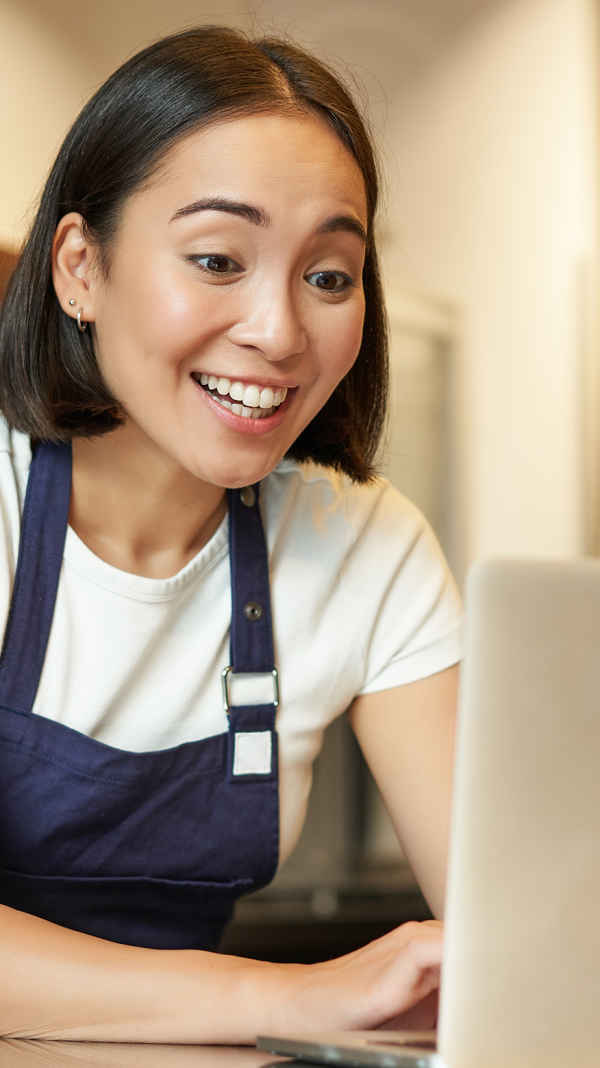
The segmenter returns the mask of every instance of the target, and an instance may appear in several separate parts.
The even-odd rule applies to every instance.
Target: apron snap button
[[[255,602],[248,602],[244,607],[244,616],[250,621],[255,621],[260,619],[263,613],[263,609],[261,605]]]
[[[241,501],[246,507],[250,508],[254,506],[256,501],[256,494],[254,489],[252,486],[248,486],[241,489],[240,496]]]

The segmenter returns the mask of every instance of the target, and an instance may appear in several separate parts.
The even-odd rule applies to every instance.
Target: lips
[[[201,393],[204,401],[225,426],[229,426],[233,430],[244,435],[250,435],[250,438],[272,433],[282,423],[296,392],[296,387],[279,387],[279,391],[284,393],[284,400],[277,405],[272,405],[268,408],[250,407],[231,399],[231,394],[219,394],[216,389],[211,390],[208,383],[201,383],[199,371],[189,374],[196,389]],[[266,387],[253,384],[259,392],[259,396]],[[241,383],[245,389],[247,384]]]

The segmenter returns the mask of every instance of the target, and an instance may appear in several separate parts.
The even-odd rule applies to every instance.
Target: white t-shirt
[[[311,764],[320,747],[324,728],[349,706],[354,696],[401,685],[440,671],[460,657],[460,607],[456,589],[433,534],[419,511],[383,479],[365,487],[322,467],[285,460],[261,485],[261,509],[269,548],[275,657],[280,677],[279,735],[281,835],[280,862],[290,853],[302,828],[311,781]],[[161,580],[123,572],[97,557],[69,526],[49,643],[33,711],[113,746],[134,751],[161,749],[227,730],[220,689],[220,672],[229,662],[230,585],[226,518],[204,548],[176,575]],[[4,632],[15,573],[21,518],[31,454],[28,436],[0,424],[0,633]],[[232,693],[233,703],[241,703],[241,694]]]

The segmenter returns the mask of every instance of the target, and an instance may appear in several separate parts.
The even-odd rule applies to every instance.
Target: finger
[[[432,1030],[437,1026],[439,1003],[439,990],[437,987],[409,1009],[384,1022],[381,1026],[383,1029],[396,1030]]]

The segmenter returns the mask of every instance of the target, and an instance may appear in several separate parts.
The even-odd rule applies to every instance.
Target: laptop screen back
[[[588,1068],[596,1067],[600,1056],[595,1039],[600,1003],[600,928],[597,905],[600,882],[600,563],[591,560],[561,561],[496,560],[475,566],[468,580],[465,658],[461,686],[451,852],[446,915],[446,943],[442,985],[439,1049],[447,1068],[563,1068],[566,1063]]]

